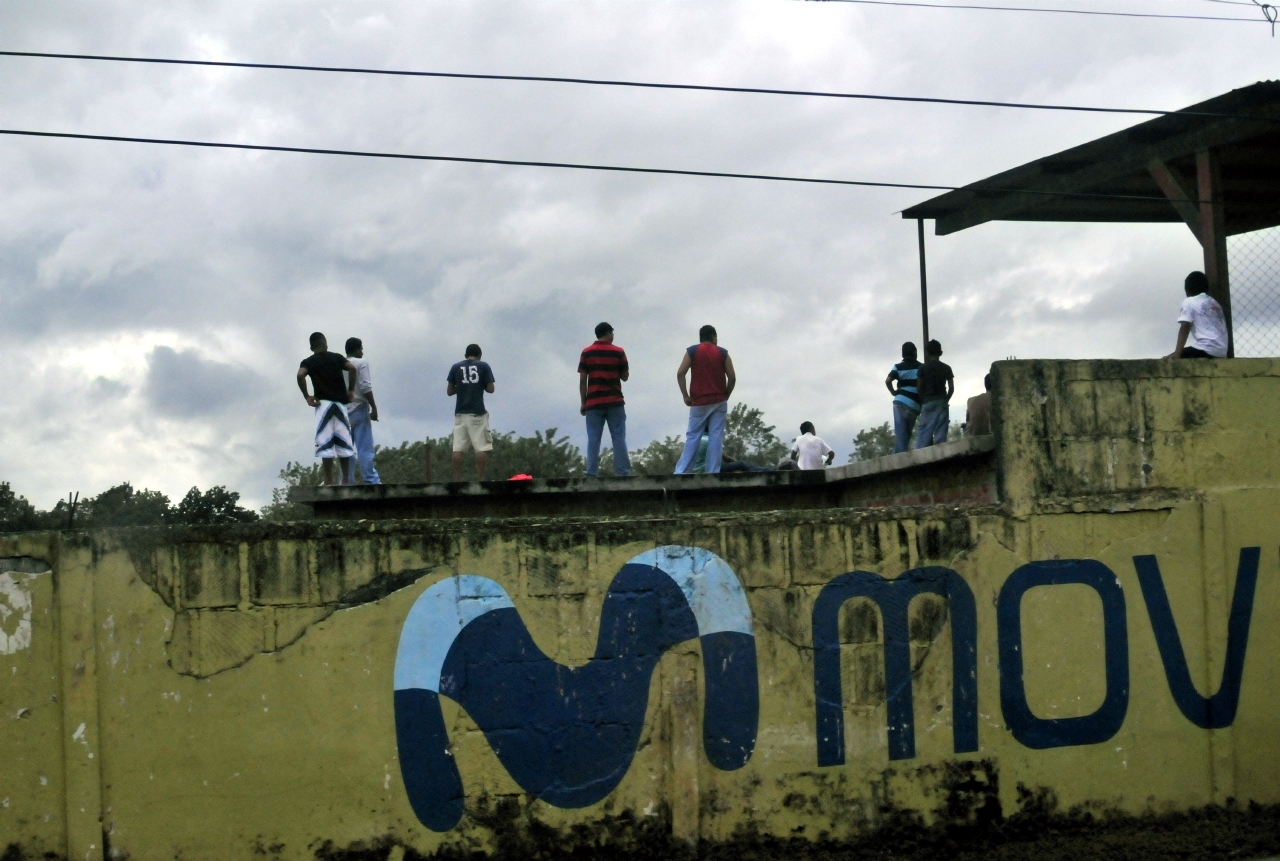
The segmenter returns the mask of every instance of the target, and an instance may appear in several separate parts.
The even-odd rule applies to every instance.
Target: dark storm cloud
[[[224,415],[239,412],[261,398],[264,392],[263,380],[257,374],[239,365],[205,359],[194,350],[177,351],[167,346],[157,346],[148,354],[144,393],[150,405],[162,415],[172,418],[193,419],[216,414]]]

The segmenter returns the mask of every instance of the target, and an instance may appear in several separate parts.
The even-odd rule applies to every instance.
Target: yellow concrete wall
[[[1127,400],[1116,393],[1121,373],[1094,363],[1000,363],[997,399],[1006,497],[1001,505],[668,517],[332,523],[0,536],[0,725],[0,845],[79,858],[312,858],[326,847],[492,848],[512,833],[545,828],[571,839],[577,825],[607,841],[648,824],[687,839],[724,839],[747,830],[786,836],[853,838],[904,812],[931,821],[973,818],[996,801],[1006,816],[1033,798],[1131,813],[1185,809],[1228,800],[1280,803],[1280,492],[1267,418],[1279,402],[1271,364],[1240,361],[1234,381],[1220,375],[1221,363],[1182,363],[1160,378],[1126,379]],[[755,638],[760,709],[754,755],[739,771],[718,771],[701,750],[704,671],[697,638],[667,651],[653,676],[638,753],[618,787],[596,805],[566,810],[527,795],[507,772],[470,715],[443,698],[451,748],[465,787],[465,815],[457,827],[440,833],[423,826],[409,805],[397,750],[393,681],[398,641],[411,606],[427,588],[455,574],[478,574],[502,585],[538,647],[563,665],[583,665],[595,650],[606,591],[622,565],[638,554],[666,544],[705,548],[725,560],[745,589]],[[1002,700],[999,600],[1014,572],[1031,561],[1098,561],[1114,572],[1124,599],[1129,699],[1117,732],[1095,743],[1036,748],[1013,736]],[[889,759],[883,614],[865,598],[846,602],[839,615],[845,763],[818,764],[813,607],[824,587],[848,571],[893,578],[931,564],[952,569],[972,591],[976,607],[978,750],[955,752],[952,729],[953,607],[930,595],[909,605],[915,756]],[[1102,602],[1090,586],[1066,584],[1031,588],[1017,605],[1027,705],[1040,720],[1092,714],[1107,696]],[[1233,597],[1243,548],[1258,548],[1259,560],[1237,711],[1229,726],[1203,730],[1182,714],[1172,693],[1134,556],[1155,555],[1195,689],[1208,696],[1221,684]],[[1053,403],[1068,388],[1090,408]],[[29,614],[30,638],[17,636]]]
[[[1280,486],[1280,458],[1272,457],[1280,423],[1280,359],[1239,359],[1228,362],[1204,360],[1090,361],[1012,361],[993,364],[995,429],[1003,498],[1024,513],[1036,502],[1064,501],[1079,495],[1118,494],[1126,503],[1133,495],[1191,489]]]
[[[104,841],[133,858],[244,857],[273,846],[282,858],[310,857],[325,840],[340,848],[380,840],[427,850],[443,845],[492,846],[495,831],[541,821],[554,828],[656,813],[681,837],[726,838],[745,826],[780,835],[851,837],[877,824],[888,809],[917,810],[930,819],[947,797],[948,763],[988,761],[977,778],[998,781],[998,797],[1006,815],[1019,806],[1019,787],[1050,787],[1064,807],[1084,803],[1129,812],[1193,807],[1230,798],[1280,802],[1280,676],[1271,657],[1280,647],[1279,495],[1270,491],[1235,491],[1147,511],[1049,514],[1014,520],[997,512],[913,511],[672,519],[604,524],[525,521],[468,528],[426,523],[294,527],[291,535],[246,529],[210,536],[122,532],[81,538],[10,538],[0,541],[0,555],[47,558],[54,571],[30,578],[34,622],[31,646],[0,656],[0,758],[0,833],[6,841],[98,858]],[[565,811],[523,796],[468,716],[446,699],[446,718],[466,790],[468,814],[456,829],[439,835],[421,826],[409,806],[398,766],[391,678],[401,626],[414,600],[431,584],[456,573],[478,573],[503,584],[539,646],[561,663],[582,664],[594,649],[603,592],[624,561],[661,543],[705,547],[725,559],[744,583],[754,618],[761,704],[756,750],[743,770],[718,772],[701,753],[698,640],[667,653],[652,681],[644,740],[624,781],[601,804]],[[995,604],[1004,580],[1025,561],[1096,558],[1116,573],[1126,598],[1131,696],[1121,730],[1103,743],[1033,751],[1012,737],[1002,718]],[[846,764],[822,769],[817,765],[811,615],[816,595],[833,577],[857,568],[890,577],[922,564],[947,565],[962,576],[977,597],[979,752],[955,754],[951,734],[950,627],[940,600],[922,596],[912,606],[916,757],[891,763],[887,754],[882,634],[878,613],[864,600],[845,605],[842,622]],[[1104,696],[1100,599],[1085,585],[1033,588],[1022,601],[1026,692],[1031,709],[1042,719],[1089,714]],[[1203,693],[1218,688],[1239,548],[1257,546],[1261,557],[1238,714],[1230,728],[1203,731],[1184,718],[1172,700],[1134,569],[1134,555],[1156,554],[1196,686]],[[293,559],[298,575],[293,599],[266,589],[255,554]],[[341,606],[368,583],[404,586],[367,603]],[[170,584],[172,608],[145,579]],[[503,799],[516,804],[516,821],[497,815]]]

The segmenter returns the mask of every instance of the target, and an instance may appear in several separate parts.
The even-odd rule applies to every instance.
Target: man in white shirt
[[[1178,319],[1179,327],[1175,351],[1164,358],[1225,358],[1228,353],[1228,338],[1224,314],[1220,304],[1207,293],[1209,285],[1206,275],[1198,270],[1187,275],[1184,286],[1187,297],[1182,304]]]
[[[378,413],[372,387],[368,360],[364,359],[362,342],[358,337],[347,338],[345,349],[348,359],[355,368],[354,396],[347,406],[353,444],[356,450],[356,456],[348,461],[348,484],[355,484],[355,467],[358,460],[364,484],[380,484],[380,479],[374,464],[374,445],[371,422],[378,420]]]
[[[791,455],[801,470],[810,469],[822,469],[834,460],[834,451],[821,439],[817,437],[814,425],[806,420],[800,427],[801,435],[793,441]]]

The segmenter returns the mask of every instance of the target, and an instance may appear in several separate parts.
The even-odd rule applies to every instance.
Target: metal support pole
[[[920,351],[923,356],[929,340],[929,327],[925,245],[924,218],[917,219],[920,274],[921,308],[923,331],[923,341]]]

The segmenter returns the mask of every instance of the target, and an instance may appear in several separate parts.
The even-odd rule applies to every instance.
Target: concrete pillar
[[[63,755],[66,797],[67,858],[73,861],[102,861],[103,853],[102,791],[96,660],[96,621],[92,550],[87,537],[65,536],[60,541],[54,573],[57,596],[59,654],[63,715]]]

